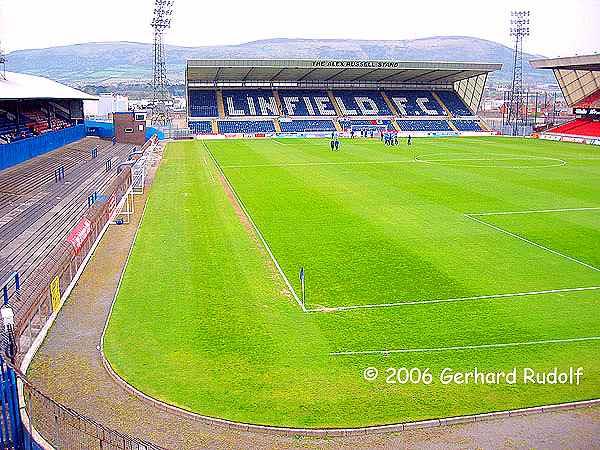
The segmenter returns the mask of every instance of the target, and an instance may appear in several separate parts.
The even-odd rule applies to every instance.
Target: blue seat
[[[282,132],[325,132],[336,131],[334,123],[330,120],[298,120],[288,121],[280,120],[280,123]]]
[[[398,120],[398,123],[402,131],[423,131],[427,132],[440,131],[453,131],[450,126],[446,120]]]
[[[188,125],[191,131],[195,134],[211,134],[212,132],[212,125],[210,121],[190,121]]]
[[[226,116],[234,117],[255,116],[279,116],[280,113],[275,99],[272,90],[224,90],[222,94],[225,112]]]
[[[471,120],[453,120],[453,123],[458,130],[461,131],[482,131],[482,129],[479,124],[475,121]]]
[[[375,90],[335,90],[333,93],[342,116],[391,116],[392,114],[380,92]]]
[[[219,116],[215,91],[203,90],[196,90],[190,89],[189,94],[189,112],[191,117],[217,117]]]
[[[433,116],[445,116],[446,114],[444,110],[437,100],[433,96],[431,92],[423,90],[395,90],[393,91],[386,91],[386,94],[394,106],[400,116],[422,116],[426,117]]]
[[[218,126],[220,133],[226,134],[231,133],[249,134],[258,133],[275,133],[274,122],[265,120],[259,121],[218,121]]]
[[[336,112],[326,91],[322,90],[279,90],[278,93],[281,104],[283,115],[292,116],[335,116]]]
[[[437,94],[448,109],[454,117],[461,116],[473,116],[473,113],[455,91],[436,91]]]

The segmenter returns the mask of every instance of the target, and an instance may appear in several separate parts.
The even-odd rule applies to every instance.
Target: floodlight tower
[[[523,42],[524,38],[529,36],[530,30],[529,26],[530,22],[530,11],[511,11],[510,34],[515,40],[514,55],[514,61],[512,85],[509,104],[508,124],[511,124],[513,128],[513,135],[518,134],[518,124],[523,122],[522,118],[523,90]]]
[[[174,1],[172,0],[154,0],[154,15],[151,25],[154,30],[154,62],[152,114],[151,121],[153,125],[167,125],[169,122],[169,107],[170,95],[168,89],[164,43],[163,39],[165,31],[170,28]]]

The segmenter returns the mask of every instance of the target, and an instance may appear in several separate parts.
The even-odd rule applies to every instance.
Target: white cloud
[[[234,44],[255,40],[278,37],[369,39],[403,39],[443,35],[468,35],[497,41],[510,45],[508,33],[510,9],[523,8],[532,10],[531,36],[525,44],[525,51],[553,56],[600,52],[600,0],[559,1],[555,0],[507,0],[503,1],[469,0],[407,2],[400,1],[380,2],[349,0],[301,0],[284,2],[280,0],[230,1],[207,2],[194,0],[176,0],[173,27],[166,38],[168,43],[188,46]],[[55,0],[48,2],[37,0],[0,0],[0,38],[6,50],[43,47],[93,41],[125,40],[150,42],[152,37],[150,26],[153,0],[105,0],[99,2],[68,0]]]

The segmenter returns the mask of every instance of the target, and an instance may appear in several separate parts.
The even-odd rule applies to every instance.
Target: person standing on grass
[[[333,136],[330,142],[331,151],[334,151],[335,149],[335,142]]]
[[[339,148],[340,142],[338,137],[336,137],[334,143],[335,147],[335,151],[339,151]]]
[[[408,146],[411,146],[412,144],[412,139],[411,135],[408,135],[408,139],[407,142]]]

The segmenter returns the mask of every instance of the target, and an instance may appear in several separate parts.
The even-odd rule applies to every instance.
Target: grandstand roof
[[[41,77],[11,72],[6,72],[6,81],[0,76],[0,100],[50,99],[79,100],[97,100],[98,98],[54,81]]]
[[[532,66],[537,69],[566,69],[579,70],[600,71],[600,54],[596,54],[592,55],[574,56],[569,57],[551,58],[534,60],[530,61]]]
[[[189,82],[271,82],[303,82],[330,83],[341,82],[435,84],[450,85],[458,81],[489,73],[501,69],[503,64],[454,62],[386,61],[368,60],[364,61],[352,60],[228,60],[209,59],[205,60],[187,60],[186,77]]]
[[[535,60],[530,61],[533,68],[540,69],[552,69],[567,103],[574,108],[581,107],[596,107],[594,102],[590,103],[584,101],[600,91],[600,54],[589,55]]]

